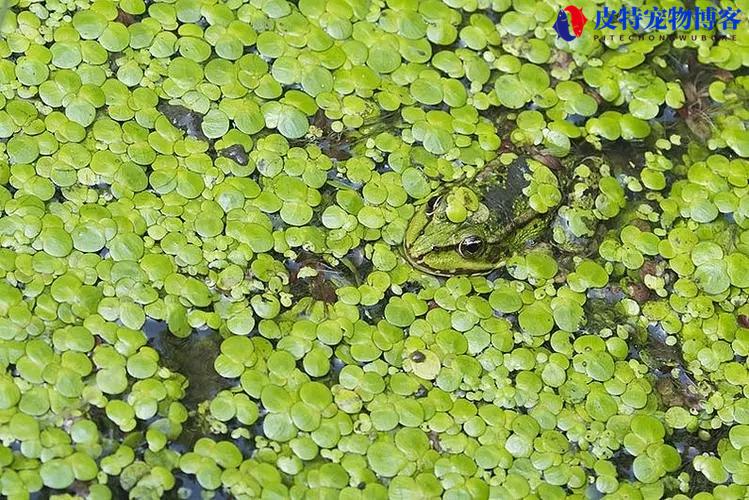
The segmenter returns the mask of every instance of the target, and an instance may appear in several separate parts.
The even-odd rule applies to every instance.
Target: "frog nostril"
[[[466,258],[474,257],[478,255],[483,251],[484,247],[484,243],[483,239],[477,236],[468,236],[462,240],[458,247],[459,254]]]

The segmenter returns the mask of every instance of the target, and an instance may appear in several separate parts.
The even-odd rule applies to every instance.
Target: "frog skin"
[[[495,161],[489,163],[473,178],[466,182],[435,193],[418,207],[406,230],[403,248],[405,258],[415,267],[430,274],[445,276],[460,274],[485,274],[503,266],[507,258],[517,252],[536,244],[548,229],[555,212],[561,203],[561,198],[543,213],[533,209],[526,194],[531,183],[531,172],[541,171],[545,177],[556,181],[560,192],[564,192],[565,177],[564,172],[554,172],[542,163],[528,158],[517,158],[508,165]],[[468,200],[466,204],[471,206],[463,222],[453,222],[448,215],[449,199],[459,196]]]

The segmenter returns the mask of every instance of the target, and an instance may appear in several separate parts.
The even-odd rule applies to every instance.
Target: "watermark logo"
[[[615,36],[623,41],[626,35],[622,32],[630,32],[629,39],[646,38],[651,39],[660,38],[684,39],[686,35],[677,34],[677,32],[692,32],[692,38],[697,36],[694,31],[705,30],[711,32],[721,29],[721,33],[711,33],[712,38],[728,38],[727,31],[735,31],[743,20],[742,10],[730,7],[719,7],[711,6],[686,8],[682,6],[665,8],[655,7],[648,8],[632,7],[623,7],[615,10],[605,6],[596,12],[594,29],[605,33],[595,35],[593,39],[607,39],[615,37],[610,31],[622,33]],[[560,10],[553,27],[561,39],[570,42],[580,37],[588,20],[578,6],[567,6]],[[708,38],[706,33],[702,38]]]
[[[580,8],[573,6],[567,6],[559,11],[557,18],[553,26],[560,38],[569,42],[582,35],[583,29],[588,20]]]
[[[731,7],[719,8],[713,6],[703,7],[696,6],[692,8],[678,7],[663,8],[655,7],[643,9],[636,7],[613,9],[605,7],[597,12],[595,23],[597,29],[626,30],[630,28],[636,31],[698,30],[702,29],[711,31],[717,28],[724,30],[736,30],[741,20],[739,16],[742,11]]]

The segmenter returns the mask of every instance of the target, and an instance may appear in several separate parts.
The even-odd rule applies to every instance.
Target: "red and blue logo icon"
[[[588,20],[580,8],[573,6],[567,6],[559,11],[557,18],[553,26],[559,37],[568,42],[572,41],[581,36],[584,27]]]

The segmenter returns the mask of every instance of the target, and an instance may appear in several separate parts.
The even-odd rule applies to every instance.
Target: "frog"
[[[558,217],[559,210],[573,198],[572,208],[593,208],[595,192],[584,185],[597,186],[597,178],[581,179],[587,182],[574,182],[598,170],[582,160],[551,161],[546,157],[521,156],[513,155],[514,159],[498,158],[489,162],[473,177],[437,191],[418,204],[406,228],[402,248],[405,259],[415,268],[432,275],[442,276],[487,274],[504,266],[509,258],[549,240],[550,233],[555,230],[555,236],[569,231],[570,217]],[[575,224],[583,229],[577,231],[577,235],[588,236],[595,233],[595,221],[577,219]],[[569,241],[567,249],[571,251],[586,243],[586,239],[576,238],[581,241]],[[575,192],[571,198],[568,191]],[[583,209],[576,213],[586,213]]]

